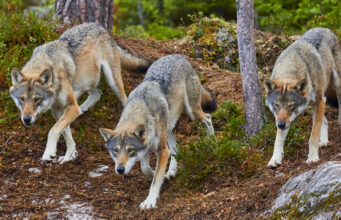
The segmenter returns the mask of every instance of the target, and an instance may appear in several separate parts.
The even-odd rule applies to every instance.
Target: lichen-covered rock
[[[209,64],[215,63],[221,68],[232,70],[237,70],[238,62],[238,49],[237,40],[236,25],[225,21],[223,19],[217,18],[200,17],[195,19],[193,24],[189,28],[187,33],[186,40],[185,44],[187,53],[192,57],[201,58]]]
[[[202,59],[205,64],[217,64],[220,68],[227,69],[231,71],[239,71],[239,60],[237,36],[237,28],[236,23],[228,22],[220,18],[211,18],[205,17],[198,15],[200,16],[193,19],[193,24],[189,26],[187,34],[179,43],[184,49],[189,56]],[[264,32],[255,30],[254,34],[256,51],[257,63],[260,72],[269,75],[276,60],[280,53],[294,41],[294,38],[291,38],[283,36],[272,35]]]
[[[279,192],[279,195],[275,201],[271,210],[274,217],[280,217],[287,219],[294,217],[299,218],[324,219],[336,219],[341,218],[341,172],[341,161],[331,161],[320,165],[316,169],[308,171],[288,180],[281,188]]]

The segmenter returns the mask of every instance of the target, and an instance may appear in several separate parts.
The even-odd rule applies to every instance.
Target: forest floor
[[[289,178],[329,160],[340,160],[341,140],[340,131],[337,121],[337,110],[328,107],[326,112],[329,123],[330,144],[320,150],[321,161],[308,165],[305,162],[308,150],[308,139],[295,156],[288,158],[284,157],[282,166],[276,169],[267,169],[266,165],[271,155],[260,165],[256,175],[240,180],[230,177],[222,178],[217,181],[206,181],[200,189],[188,189],[177,183],[176,178],[165,182],[162,188],[156,209],[145,211],[139,211],[139,204],[147,197],[151,181],[143,175],[137,163],[129,174],[123,177],[115,174],[114,163],[104,146],[103,139],[98,131],[100,127],[114,128],[118,120],[122,107],[106,83],[102,81],[103,94],[100,101],[88,112],[77,119],[72,125],[72,130],[79,154],[75,161],[63,164],[52,164],[42,165],[39,161],[45,148],[48,131],[54,123],[50,113],[46,113],[40,116],[36,124],[28,128],[23,126],[19,117],[19,109],[17,117],[8,118],[0,105],[0,117],[7,119],[0,126],[0,219],[22,219],[26,217],[33,219],[170,219],[249,219],[268,218],[263,213],[270,208],[272,203],[276,197],[279,189]],[[202,75],[203,84],[214,92],[218,105],[227,99],[243,105],[241,78],[240,74],[221,69],[216,66],[209,66],[203,65],[200,59],[189,58],[195,70]],[[168,54],[178,53],[183,54],[179,41],[158,42],[146,39],[129,39],[118,36],[114,37],[121,46],[132,54],[152,60],[156,59]],[[189,119],[183,116],[179,121],[175,133],[180,148],[190,141],[198,139],[198,134],[192,131],[193,123]],[[127,94],[142,81],[144,75],[124,72],[123,77]],[[62,137],[58,145],[58,155],[63,155],[65,151],[65,144]],[[310,127],[305,129],[311,130],[311,114],[300,116],[309,118]]]

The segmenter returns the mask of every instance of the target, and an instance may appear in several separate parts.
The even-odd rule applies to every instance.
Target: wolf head
[[[101,128],[99,130],[104,139],[106,143],[105,145],[109,152],[112,158],[115,162],[115,169],[116,173],[124,175],[128,174],[135,163],[140,160],[140,158],[144,157],[148,150],[147,145],[145,140],[146,138],[146,130],[142,124],[135,129],[131,132],[117,132],[109,129]]]
[[[298,81],[285,81],[285,82],[268,79],[266,79],[264,84],[266,92],[266,104],[270,109],[275,116],[276,120],[276,124],[277,128],[283,130],[288,128],[293,120],[301,113],[305,110],[309,103],[308,96],[308,91],[307,80],[303,79]]]
[[[52,72],[48,69],[43,71],[35,77],[30,77],[26,76],[17,69],[13,69],[11,73],[12,83],[10,90],[10,94],[16,105],[21,111],[21,119],[25,126],[29,126],[33,124],[39,114],[44,111],[48,110],[54,101],[54,94],[52,88]]]

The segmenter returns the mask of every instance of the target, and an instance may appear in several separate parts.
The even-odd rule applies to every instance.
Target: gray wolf
[[[275,116],[277,128],[277,132],[273,155],[268,165],[269,168],[278,167],[282,162],[282,158],[284,154],[283,147],[291,122],[311,104],[313,113],[313,125],[309,142],[309,153],[306,163],[315,162],[319,160],[319,147],[328,144],[328,122],[324,115],[325,111],[325,102],[336,105],[341,101],[341,53],[339,41],[335,35],[331,30],[324,28],[314,28],[309,30],[295,42],[282,52],[276,62],[270,79],[266,79],[264,83],[266,92],[266,104]],[[341,113],[339,109],[339,123],[341,123]]]
[[[45,151],[42,157],[42,161],[57,161],[56,156],[57,142],[61,134],[63,134],[66,142],[67,148],[65,156],[59,157],[58,162],[63,163],[72,160],[77,156],[76,146],[70,130],[70,124],[81,114],[85,112],[99,100],[102,92],[97,88],[100,78],[100,71],[102,69],[109,85],[123,104],[125,104],[127,100],[121,76],[121,68],[130,70],[141,71],[146,71],[149,65],[148,61],[135,57],[120,49],[112,39],[107,31],[99,25],[94,23],[84,23],[68,30],[61,35],[59,39],[42,45],[35,49],[30,59],[21,70],[14,68],[11,73],[12,81],[12,85],[10,89],[10,94],[16,105],[21,111],[21,118],[25,126],[29,126],[34,123],[39,114],[51,109],[54,116],[57,121],[48,134],[48,138]],[[79,106],[76,100],[85,92],[89,93],[87,99]]]
[[[213,112],[217,108],[215,100],[209,91],[202,86],[197,75],[188,61],[180,55],[169,55],[159,59],[150,66],[142,83],[132,91],[125,106],[115,130],[101,128],[100,132],[104,139],[109,152],[115,163],[115,169],[117,174],[125,175],[129,173],[135,162],[141,161],[141,168],[143,173],[147,176],[153,178],[150,188],[149,194],[145,201],[140,204],[140,209],[147,209],[155,207],[161,186],[165,177],[168,178],[176,176],[177,162],[173,155],[177,152],[177,144],[172,131],[184,109],[191,120],[200,120],[204,125],[208,135],[214,135],[214,129],[212,124],[210,115],[203,111]],[[149,152],[151,151],[156,155],[157,159],[156,171],[153,171],[149,164]],[[165,174],[169,156],[172,156],[167,174]]]

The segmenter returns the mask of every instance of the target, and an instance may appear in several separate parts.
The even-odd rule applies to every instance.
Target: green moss
[[[320,193],[312,193],[307,195],[303,195],[299,197],[295,196],[291,196],[291,201],[289,204],[279,208],[275,210],[271,219],[289,219],[296,218],[300,219],[304,218],[305,219],[309,219],[319,214],[330,212],[335,212],[335,210],[338,210],[339,205],[341,202],[341,184],[335,186],[335,190],[331,191],[327,197],[319,200],[319,202],[312,206],[309,201],[315,198],[318,198],[327,193],[327,189],[319,192]]]
[[[237,40],[236,25],[232,23],[227,22],[220,18],[212,18],[204,17],[202,13],[198,12],[200,13],[190,16],[193,21],[193,24],[189,26],[187,34],[187,40],[188,46],[187,51],[190,56],[195,57],[202,57],[204,61],[208,64],[216,63],[219,67],[233,70],[237,70],[238,62]],[[224,27],[229,36],[228,41],[221,43],[216,40],[217,33]],[[223,59],[227,56],[229,57],[229,62]]]

